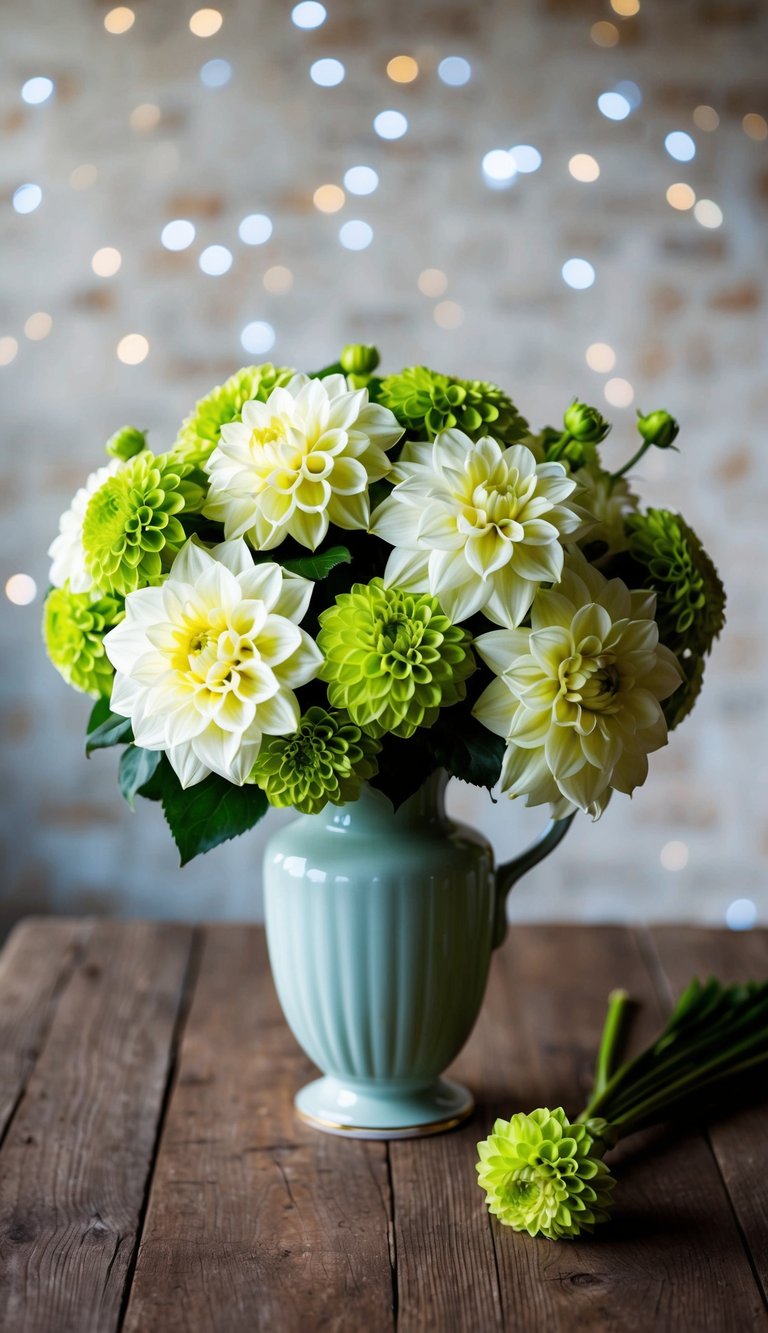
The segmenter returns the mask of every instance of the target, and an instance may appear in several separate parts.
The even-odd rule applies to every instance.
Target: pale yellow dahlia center
[[[457,527],[460,532],[479,534],[494,529],[502,537],[511,541],[522,541],[526,534],[520,520],[536,489],[536,476],[521,478],[516,467],[504,471],[504,475],[476,480],[475,469],[471,469],[467,477],[467,486],[453,494],[457,512]],[[495,474],[501,470],[497,467]]]
[[[258,627],[255,621],[236,612],[229,615],[222,609],[188,622],[174,634],[168,655],[170,669],[175,673],[178,685],[186,692],[192,692],[201,706],[212,701],[233,691],[240,698],[247,698],[252,692],[254,669],[262,663],[261,655],[255,636]]]
[[[619,711],[620,704],[617,697],[621,689],[622,681],[615,654],[609,651],[590,651],[589,646],[582,646],[582,649],[565,658],[558,667],[559,697],[590,712],[614,713]]]
[[[256,460],[263,448],[285,439],[287,432],[287,425],[285,419],[278,415],[273,415],[267,421],[252,429],[249,444],[251,452]]]

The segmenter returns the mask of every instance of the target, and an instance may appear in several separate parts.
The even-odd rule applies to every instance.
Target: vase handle
[[[575,812],[564,818],[550,821],[542,834],[532,845],[517,857],[498,866],[496,872],[496,900],[494,928],[491,947],[496,948],[503,942],[507,929],[506,906],[508,894],[517,882],[521,878],[550,854],[562,840],[569,829],[575,816]]]

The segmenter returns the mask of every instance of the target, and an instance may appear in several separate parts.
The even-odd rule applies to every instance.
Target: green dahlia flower
[[[450,623],[433,595],[408,593],[396,587],[386,588],[379,577],[367,585],[355,584],[350,592],[339,595],[334,605],[321,614],[317,642],[326,659],[318,675],[328,683],[328,696],[333,707],[345,709],[354,723],[376,739],[388,733],[407,739],[419,728],[433,725],[441,708],[452,705],[466,696],[465,680],[475,668],[468,634]]]
[[[287,736],[265,736],[249,780],[257,784],[265,793],[271,805],[277,807],[292,807],[302,813],[315,814],[329,802],[336,805],[357,799],[362,783],[377,772],[376,755],[380,747],[377,741],[366,735],[343,714],[312,706],[301,719],[297,731]]]
[[[43,632],[49,658],[64,679],[77,690],[95,696],[110,696],[114,670],[104,650],[103,635],[123,618],[124,612],[122,600],[108,595],[72,592],[66,587],[54,588],[48,594],[44,608]]]
[[[570,1123],[562,1108],[552,1110],[541,1108],[529,1114],[515,1114],[510,1121],[496,1120],[491,1136],[477,1145],[480,1159],[477,1165],[479,1184],[486,1192],[489,1210],[504,1224],[533,1236],[542,1235],[551,1239],[572,1238],[593,1230],[595,1224],[608,1220],[614,1180],[602,1159],[608,1140],[598,1138],[605,1122]]]
[[[83,525],[83,545],[87,569],[97,587],[103,590],[124,595],[140,587],[159,582],[165,569],[186,540],[186,535],[177,514],[186,508],[191,509],[202,497],[202,489],[182,480],[191,468],[170,455],[155,456],[145,449],[131,459],[93,494],[86,509]]]
[[[172,451],[195,466],[203,466],[219,442],[221,425],[240,419],[243,403],[255,400],[265,402],[273,389],[287,383],[295,372],[290,368],[277,368],[269,362],[258,366],[244,367],[197,402],[194,411],[184,420]]]
[[[650,509],[645,513],[632,515],[626,521],[632,559],[643,568],[645,586],[654,589],[657,595],[656,617],[661,640],[680,657],[687,651],[697,656],[708,653],[724,625],[725,593],[716,568],[696,535],[681,516],[666,510]]]
[[[406,428],[431,440],[443,430],[457,427],[474,440],[489,434],[502,443],[513,443],[526,435],[527,425],[508,396],[497,386],[489,382],[454,379],[424,367],[412,367],[382,380],[378,397],[380,403],[391,410]]]

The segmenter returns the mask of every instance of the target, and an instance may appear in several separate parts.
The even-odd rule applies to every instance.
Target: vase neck
[[[387,824],[402,828],[413,826],[443,826],[447,821],[444,798],[448,782],[448,774],[442,768],[431,775],[422,786],[395,811],[390,800],[383,793],[365,783],[358,799],[341,806],[329,805],[318,817],[329,827],[350,828],[354,825]]]

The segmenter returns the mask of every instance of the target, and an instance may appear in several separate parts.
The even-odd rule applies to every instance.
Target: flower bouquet
[[[400,806],[436,770],[550,808],[557,819],[579,809],[598,817],[615,791],[631,794],[647,778],[649,756],[688,713],[701,688],[705,659],[723,624],[724,592],[711,560],[685,519],[665,509],[642,510],[626,474],[648,447],[672,448],[678,427],[666,411],[638,417],[639,449],[618,472],[604,468],[598,448],[610,428],[597,410],[575,400],[560,427],[533,432],[502,388],[415,367],[379,378],[375,349],[352,345],[336,363],[310,376],[270,364],[243,368],[197,403],[168,451],[151,453],[142,430],[123,428],[107,443],[108,464],[91,474],[63,517],[54,544],[43,631],[51,661],[70,685],[94,698],[86,750],[122,744],[119,785],[132,806],[137,794],[160,802],[184,861],[253,826],[271,805],[308,813],[355,800],[366,782]]]

